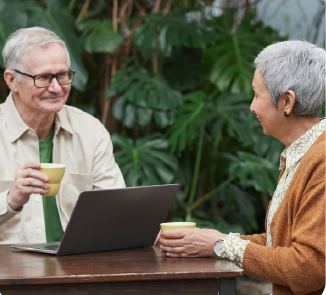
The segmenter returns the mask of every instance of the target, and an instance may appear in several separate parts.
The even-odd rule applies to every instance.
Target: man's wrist
[[[22,205],[20,205],[13,201],[11,196],[11,192],[10,189],[7,195],[6,201],[9,208],[13,211],[21,211],[22,209]]]

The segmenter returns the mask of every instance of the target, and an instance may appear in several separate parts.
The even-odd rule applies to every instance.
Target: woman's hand
[[[154,247],[160,239],[161,237],[161,230],[160,230],[153,245]]]
[[[221,239],[225,239],[226,235],[223,234],[216,230],[210,229],[203,229],[195,228],[193,229],[185,229],[166,231],[161,232],[160,247],[161,253],[166,252],[166,255],[170,257],[215,257],[214,246],[215,242]]]

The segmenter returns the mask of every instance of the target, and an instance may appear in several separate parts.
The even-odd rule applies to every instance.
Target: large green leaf
[[[239,140],[245,144],[248,144],[252,142],[252,136],[251,131],[246,123],[248,116],[251,114],[249,109],[251,105],[246,101],[244,96],[239,94],[223,93],[215,98],[214,109],[211,110],[210,115],[210,126],[212,126],[211,132],[212,136],[219,139],[219,140],[223,139],[223,129],[226,125],[227,134]]]
[[[237,223],[241,223],[240,221],[244,220],[243,226],[247,232],[251,232],[253,230],[258,230],[258,225],[256,219],[256,210],[254,205],[251,199],[249,194],[242,190],[238,187],[232,184],[229,184],[220,191],[217,196],[216,200],[222,203],[224,209],[227,209],[228,215],[226,218],[228,222]]]
[[[131,129],[137,125],[144,126],[148,126],[154,121],[158,127],[164,128],[165,127],[172,124],[174,120],[175,115],[175,111],[173,110],[165,112],[166,111],[160,111],[149,108],[140,107],[128,101],[122,96],[117,101],[113,106],[112,111],[113,116],[119,121],[121,122],[127,127]]]
[[[78,28],[82,32],[82,36],[84,43],[84,47],[86,51],[90,53],[95,52],[113,52],[116,50],[123,40],[123,37],[119,34],[113,31],[112,26],[112,20],[104,20],[95,19],[89,20],[84,22],[80,24]]]
[[[166,111],[177,108],[182,104],[182,97],[181,93],[170,88],[169,86],[163,77],[157,74],[151,76],[146,69],[142,68],[129,67],[117,71],[114,82],[108,87],[106,94],[107,98],[110,98],[118,92],[123,94],[124,98],[135,105],[141,107],[146,108],[148,107],[160,111]]]
[[[251,153],[239,151],[237,154],[239,159],[230,164],[229,170],[231,175],[236,175],[242,182],[245,187],[252,186],[258,191],[266,193],[270,196],[272,196],[275,190],[278,178],[279,172],[277,165]],[[251,179],[253,182],[252,184]]]
[[[179,108],[174,124],[170,128],[166,133],[166,137],[168,140],[173,152],[176,151],[180,152],[184,150],[188,144],[190,144],[196,137],[198,129],[200,125],[201,120],[203,119],[203,115],[206,108],[206,103],[204,99],[204,93],[201,91],[196,91],[188,94],[183,97],[183,106]]]
[[[168,145],[167,142],[161,139],[161,134],[155,133],[134,141],[129,138],[122,135],[114,134],[111,136],[114,145],[118,147],[119,151],[115,152],[115,158],[123,174],[127,186],[137,186],[146,185],[165,184],[169,183],[173,180],[174,174],[178,166],[178,162],[175,156],[171,155],[167,150]]]
[[[10,34],[19,29],[27,26],[28,17],[26,9],[26,3],[22,3],[18,0],[10,0],[12,1],[4,0],[0,0],[0,51],[2,52],[4,46],[7,38]],[[0,66],[4,68],[4,62],[1,54],[0,61]]]
[[[82,44],[81,40],[77,35],[74,28],[75,24],[74,25],[75,20],[68,10],[59,5],[54,5],[50,2],[46,9],[43,8],[32,1],[26,1],[28,17],[28,27],[37,26],[43,27],[53,31],[64,41],[70,54],[71,66],[76,72],[73,83],[74,87],[81,91],[84,91],[88,78],[88,73],[82,61]]]
[[[238,26],[234,34],[234,12],[230,11],[210,22],[209,24],[213,29],[216,34],[217,41],[215,45],[207,49],[203,59],[205,63],[211,65],[212,69],[210,77],[211,82],[217,86],[222,91],[230,91],[234,93],[244,93],[247,98],[253,97],[253,92],[251,87],[253,75],[255,69],[253,64],[255,57],[266,46],[274,42],[283,40],[276,32],[269,28],[265,28],[261,22],[256,22],[256,16],[251,13],[247,13],[243,20]]]
[[[186,14],[190,10],[184,10],[182,11],[174,11],[166,15],[158,14],[151,14],[144,17],[139,17],[129,22],[129,24],[140,20],[144,20],[144,23],[136,29],[133,35],[133,42],[138,46],[152,51],[156,50],[156,35],[157,37],[157,45],[161,53],[165,56],[171,56],[172,46],[180,47],[181,46],[188,47],[203,48],[214,42],[215,36],[212,32],[208,31],[207,29],[187,20]]]
[[[182,91],[195,91],[202,82],[207,80],[207,76],[209,73],[209,67],[205,65],[200,62],[201,57],[201,53],[196,49],[190,49],[181,47],[179,48],[174,48],[171,58],[167,58],[164,67],[164,71],[166,74],[166,78],[171,86],[175,89]]]

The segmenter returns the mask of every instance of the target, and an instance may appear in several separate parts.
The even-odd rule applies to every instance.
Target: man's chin
[[[56,101],[46,100],[48,101],[43,101],[42,106],[42,108],[45,112],[50,113],[55,113],[60,112],[63,107],[65,103],[62,101]]]

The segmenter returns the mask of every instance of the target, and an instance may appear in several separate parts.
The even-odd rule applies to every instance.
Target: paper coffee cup
[[[168,222],[166,223],[162,223],[160,224],[161,228],[161,231],[166,231],[179,229],[194,228],[196,227],[196,223],[194,222]]]
[[[39,171],[46,175],[49,179],[48,183],[51,185],[47,194],[43,194],[43,196],[56,196],[58,193],[60,189],[61,182],[65,172],[65,165],[61,164],[49,163],[41,163],[41,167]]]

